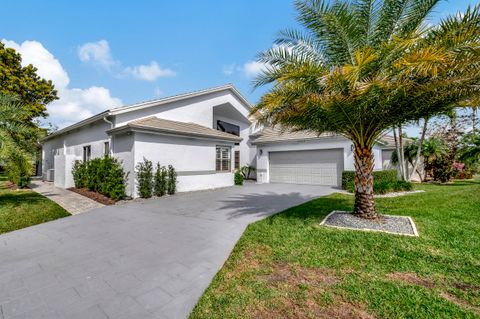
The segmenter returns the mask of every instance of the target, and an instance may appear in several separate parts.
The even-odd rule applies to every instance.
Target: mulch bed
[[[91,199],[102,204],[107,205],[113,205],[117,202],[116,201],[109,198],[104,195],[101,194],[90,190],[86,188],[69,188],[67,189],[73,192],[74,192]]]

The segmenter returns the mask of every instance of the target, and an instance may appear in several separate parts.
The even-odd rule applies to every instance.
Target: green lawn
[[[11,190],[6,187],[6,182],[4,177],[0,177],[0,234],[53,220],[71,215],[57,204],[43,196],[30,190]]]
[[[320,220],[333,210],[352,210],[353,196],[336,194],[309,202],[249,226],[226,263],[209,287],[191,314],[191,318],[444,318],[480,318],[480,182],[469,181],[446,185],[420,185],[416,187],[427,192],[402,197],[378,199],[377,206],[380,212],[387,214],[412,216],[420,234],[419,238],[386,234],[335,229],[319,226]]]

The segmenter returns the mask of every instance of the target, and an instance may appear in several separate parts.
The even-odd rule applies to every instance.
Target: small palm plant
[[[258,61],[266,64],[266,69],[255,81],[255,87],[274,84],[252,110],[262,124],[277,125],[294,130],[305,130],[317,133],[334,132],[350,139],[354,145],[355,185],[355,198],[354,213],[361,217],[372,219],[378,218],[374,203],[372,170],[374,166],[373,147],[377,140],[390,128],[445,112],[453,104],[479,93],[480,49],[480,5],[470,8],[466,12],[444,19],[436,26],[428,26],[426,20],[440,0],[339,0],[335,1],[303,0],[295,3],[302,30],[288,30],[281,32],[273,48],[258,55]]]

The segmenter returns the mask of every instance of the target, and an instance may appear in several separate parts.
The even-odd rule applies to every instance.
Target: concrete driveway
[[[90,212],[0,235],[0,318],[87,318],[91,319],[98,318],[186,318],[216,273],[220,269],[247,225],[274,213],[335,191],[333,188],[318,186],[273,184],[249,185],[208,191],[185,193],[169,197],[96,209]]]

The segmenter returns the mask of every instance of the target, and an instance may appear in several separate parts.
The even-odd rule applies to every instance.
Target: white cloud
[[[78,54],[79,58],[82,62],[89,63],[93,65],[112,72],[115,76],[122,77],[129,76],[139,80],[150,81],[154,81],[162,77],[168,77],[175,76],[176,72],[168,68],[162,69],[157,61],[152,61],[149,65],[123,66],[121,62],[114,59],[111,52],[109,44],[106,40],[100,40],[96,42],[89,42],[85,43],[78,48]]]
[[[233,64],[225,65],[224,65],[222,69],[222,73],[226,75],[231,75],[235,72],[236,68],[236,64],[234,62]]]
[[[137,79],[148,81],[154,81],[161,77],[171,77],[176,75],[176,72],[170,69],[162,69],[156,61],[152,61],[149,65],[140,65],[132,67],[128,67],[124,69],[125,73],[130,75]]]
[[[253,78],[259,75],[264,71],[267,69],[267,65],[264,63],[256,61],[247,61],[243,66],[243,71],[246,77],[249,78]]]
[[[25,41],[19,45],[15,41],[1,40],[8,47],[13,48],[22,55],[22,65],[32,64],[38,68],[37,74],[42,77],[53,82],[58,92],[59,99],[51,103],[47,106],[47,111],[50,115],[47,120],[60,128],[89,117],[107,109],[120,106],[122,103],[120,99],[112,97],[108,88],[94,86],[84,89],[68,87],[70,81],[67,73],[60,63],[40,42],[34,41]]]
[[[78,49],[78,56],[82,62],[90,62],[98,65],[106,69],[110,69],[114,65],[117,63],[112,57],[110,50],[109,43],[105,40],[101,40],[96,42],[89,42],[82,45]]]

